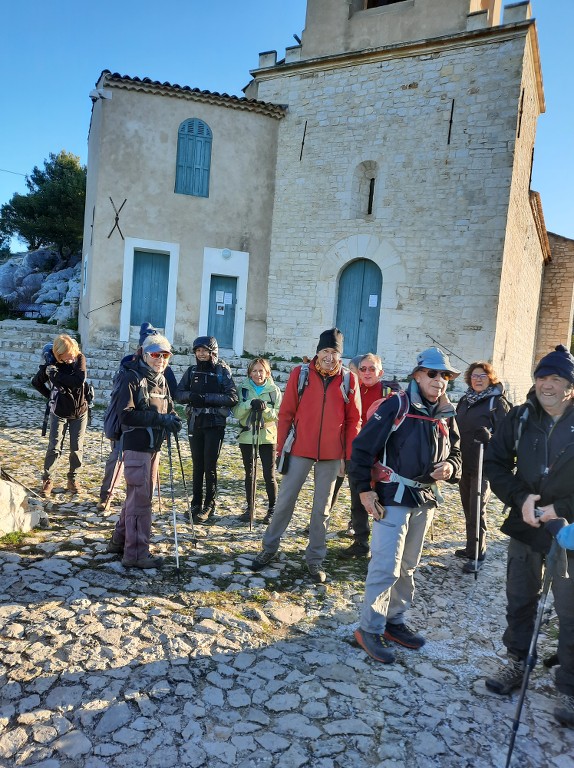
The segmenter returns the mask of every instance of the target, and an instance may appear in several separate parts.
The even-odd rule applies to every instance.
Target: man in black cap
[[[252,562],[251,569],[258,572],[274,560],[281,538],[291,520],[300,490],[312,468],[314,472],[314,494],[309,530],[309,541],[305,554],[306,564],[312,580],[320,584],[327,579],[322,565],[326,554],[326,534],[330,511],[330,503],[342,462],[350,458],[352,441],[359,431],[361,423],[361,407],[356,374],[347,374],[342,370],[343,335],[339,329],[333,328],[321,333],[316,355],[310,363],[295,367],[291,372],[280,408],[278,419],[277,453],[280,457],[285,444],[292,441],[287,474],[283,469],[283,476],[272,519],[263,537],[263,549]],[[350,384],[347,392],[345,388],[346,374]]]
[[[513,408],[505,418],[489,443],[485,458],[485,470],[494,492],[511,510],[501,529],[509,537],[506,591],[507,595],[507,627],[502,638],[510,663],[497,674],[485,680],[486,687],[493,692],[504,695],[521,686],[525,670],[525,664],[534,628],[545,560],[551,544],[551,537],[543,524],[557,518],[564,518],[571,524],[574,519],[574,358],[564,346],[560,345],[541,359],[534,372],[534,387],[525,404]],[[564,725],[574,727],[574,558],[574,552],[568,551],[568,576],[554,575],[552,586],[556,611],[559,619],[558,658],[556,681],[559,697],[554,712],[556,719]]]

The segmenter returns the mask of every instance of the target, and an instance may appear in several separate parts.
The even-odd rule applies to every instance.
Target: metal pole
[[[179,443],[178,434],[174,432],[174,437],[179,460],[183,484],[187,502],[189,518],[192,529],[192,544],[196,549],[197,545],[197,539],[195,535],[195,530],[190,499],[188,493],[185,477],[180,447]]]
[[[480,540],[480,526],[482,506],[482,482],[483,468],[484,444],[480,441],[479,448],[477,483],[476,510],[475,548],[474,579],[477,580],[478,576],[478,564]]]
[[[170,486],[172,502],[172,511],[174,535],[174,542],[176,566],[176,571],[179,577],[180,570],[179,565],[179,558],[176,514],[175,503],[172,456],[171,441],[171,436],[168,431],[167,436],[168,460],[169,466]]]

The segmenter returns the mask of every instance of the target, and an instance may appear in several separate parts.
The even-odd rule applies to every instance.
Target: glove
[[[203,407],[205,404],[205,395],[198,393],[194,393],[190,393],[189,402],[192,407]]]
[[[171,434],[175,434],[179,433],[182,428],[182,421],[179,416],[175,413],[171,413],[167,414],[159,414],[159,426],[161,427]]]
[[[486,427],[482,427],[475,430],[474,435],[474,442],[481,443],[486,446],[490,440],[492,436],[491,431]]]
[[[251,409],[256,412],[262,412],[266,409],[266,405],[263,400],[258,399],[254,399],[252,400],[251,401]]]
[[[56,375],[57,375],[58,371],[58,367],[54,365],[50,365],[46,367],[46,374],[50,380],[51,382]]]

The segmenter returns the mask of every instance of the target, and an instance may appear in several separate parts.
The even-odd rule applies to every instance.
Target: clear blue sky
[[[83,163],[87,163],[87,139],[91,108],[89,94],[102,70],[239,95],[249,79],[249,70],[258,66],[258,52],[275,49],[282,59],[285,47],[294,44],[293,34],[301,35],[305,19],[306,0],[221,0],[207,3],[196,0],[165,0],[160,3],[149,0],[101,0],[97,3],[86,3],[76,0],[22,0],[4,3],[0,16],[2,39],[0,50],[0,169],[0,204],[8,201],[14,192],[26,192],[24,176],[36,165],[42,167],[50,152],[56,153],[63,149],[78,155]],[[547,229],[574,239],[574,41],[574,0],[531,0],[539,34],[547,111],[539,119],[532,187],[541,193]]]

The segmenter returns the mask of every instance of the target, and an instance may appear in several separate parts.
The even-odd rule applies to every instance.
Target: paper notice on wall
[[[226,305],[231,305],[232,303],[233,296],[232,293],[225,293],[224,298],[224,302],[222,302]]]
[[[368,306],[371,307],[376,308],[378,303],[378,295],[376,294],[370,294],[369,297]]]
[[[216,291],[216,294],[215,299],[217,304],[221,304],[224,303],[224,291]]]
[[[225,313],[225,305],[223,304],[217,304],[216,309],[216,314],[219,315],[224,315]]]

